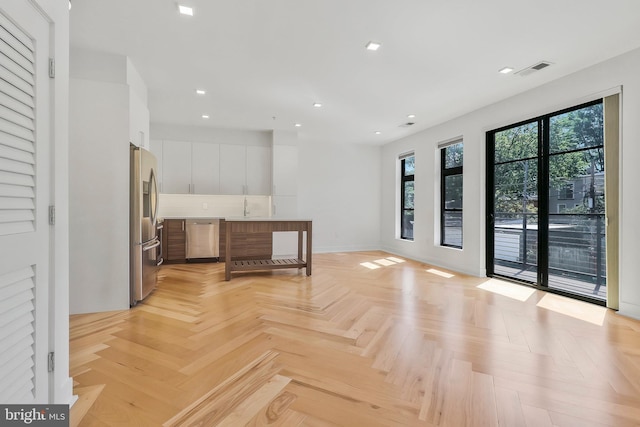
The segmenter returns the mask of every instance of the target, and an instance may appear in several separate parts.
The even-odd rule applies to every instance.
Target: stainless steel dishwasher
[[[186,220],[186,259],[219,258],[219,219],[198,219],[196,220]]]

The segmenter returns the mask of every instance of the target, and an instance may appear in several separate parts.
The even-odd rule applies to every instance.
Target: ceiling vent
[[[523,69],[515,73],[516,74],[523,77],[531,74],[546,68],[553,64],[552,63],[547,61],[541,61],[533,65]]]
[[[409,127],[415,124],[414,122],[407,122],[405,123],[400,125],[399,127],[403,127],[404,128]]]

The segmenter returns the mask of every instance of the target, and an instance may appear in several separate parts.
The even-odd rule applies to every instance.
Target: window
[[[414,208],[414,184],[415,162],[415,157],[413,153],[400,157],[401,165],[401,185],[400,189],[401,197],[400,213],[401,223],[401,233],[400,238],[408,240],[413,240]]]
[[[558,193],[558,200],[573,200],[574,198],[574,183],[564,183],[564,184],[560,186]]]
[[[463,145],[462,141],[458,141],[441,148],[441,245],[458,248],[462,248],[463,190]]]

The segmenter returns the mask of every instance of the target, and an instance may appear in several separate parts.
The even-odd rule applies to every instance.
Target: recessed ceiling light
[[[317,108],[323,107],[322,106],[322,104],[318,102],[317,102],[312,105]]]
[[[370,41],[365,45],[366,49],[372,51],[376,51],[381,47],[381,43],[372,41]]]
[[[210,117],[209,115],[203,114],[202,117],[204,119],[209,119]]]
[[[184,15],[193,16],[193,9],[190,7],[185,6],[181,5],[178,5],[179,11],[180,13]]]
[[[414,118],[417,116],[414,114],[410,114],[406,117],[410,118]]]
[[[505,67],[501,69],[500,68],[499,73],[505,74],[508,74],[515,70],[514,69],[510,67]]]
[[[375,131],[376,136],[377,135],[380,135],[381,133],[381,131]]]
[[[303,126],[299,123],[295,123],[294,127],[295,126],[296,127],[300,127]]]
[[[207,94],[206,93],[206,91],[201,89],[196,89],[196,94],[201,95]]]

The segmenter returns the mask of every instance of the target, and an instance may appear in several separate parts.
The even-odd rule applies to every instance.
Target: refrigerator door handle
[[[162,243],[156,238],[153,244],[152,244],[148,246],[143,247],[143,252],[147,251],[156,247],[160,245]]]
[[[159,204],[159,195],[155,173],[154,169],[152,167],[150,174],[149,180],[150,206],[150,212],[151,226],[155,227],[157,223],[157,216]]]

